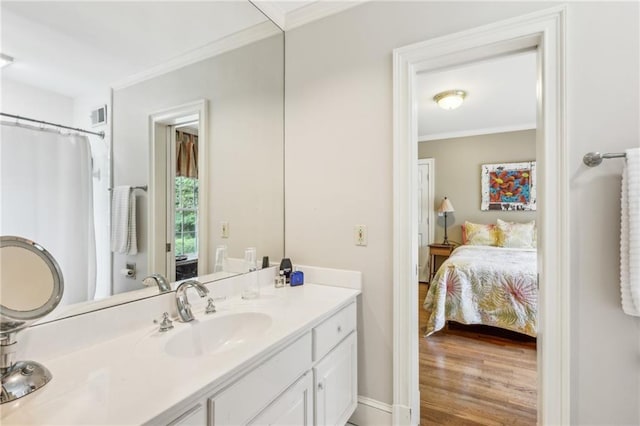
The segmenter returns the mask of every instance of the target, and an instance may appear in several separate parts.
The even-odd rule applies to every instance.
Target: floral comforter
[[[485,246],[459,246],[442,265],[433,279],[423,306],[429,313],[426,336],[443,328],[447,319],[466,324],[483,324],[506,329],[536,337],[537,331],[537,270],[535,249],[520,249]]]

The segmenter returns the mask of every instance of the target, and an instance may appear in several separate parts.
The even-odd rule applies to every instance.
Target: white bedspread
[[[537,335],[537,270],[535,249],[520,249],[483,246],[462,246],[457,248],[443,264],[435,275],[424,303],[424,309],[430,313],[427,325],[426,336],[443,328],[448,319],[465,324],[482,324],[504,328],[532,336]]]

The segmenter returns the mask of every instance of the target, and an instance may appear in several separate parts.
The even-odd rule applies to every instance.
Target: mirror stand
[[[52,376],[48,369],[39,363],[32,361],[22,361],[14,362],[14,356],[16,351],[17,343],[15,339],[15,333],[7,333],[0,341],[0,369],[2,388],[0,399],[0,405],[22,397],[39,389],[51,380]]]
[[[61,300],[64,289],[63,277],[58,264],[48,251],[38,244],[25,238],[13,236],[0,236],[0,292],[2,296],[0,300],[0,371],[2,388],[0,398],[0,405],[15,400],[41,388],[53,378],[50,371],[41,364],[31,361],[14,361],[17,347],[16,334],[20,331],[27,328],[30,324],[54,310]]]

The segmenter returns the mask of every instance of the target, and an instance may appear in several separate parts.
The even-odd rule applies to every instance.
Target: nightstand
[[[430,262],[429,265],[430,268],[429,273],[429,282],[430,284],[434,276],[437,271],[437,259],[442,257],[442,261],[446,260],[451,254],[455,247],[454,245],[440,244],[430,244],[429,247]]]

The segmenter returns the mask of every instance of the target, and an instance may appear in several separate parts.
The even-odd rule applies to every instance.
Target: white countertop
[[[191,358],[175,358],[161,351],[148,351],[149,339],[166,339],[192,323],[174,322],[175,329],[160,335],[154,325],[122,334],[116,338],[51,359],[37,359],[52,372],[53,380],[38,391],[0,407],[0,416],[2,425],[21,424],[83,424],[140,424],[150,421],[173,406],[205,389],[213,390],[235,374],[266,357],[298,337],[353,300],[361,291],[306,283],[304,286],[262,289],[261,298],[248,302],[236,296],[217,303],[218,312],[211,316],[222,316],[238,312],[257,312],[269,315],[273,323],[263,334],[229,351]],[[208,320],[203,311],[204,305],[193,300],[195,319]]]

